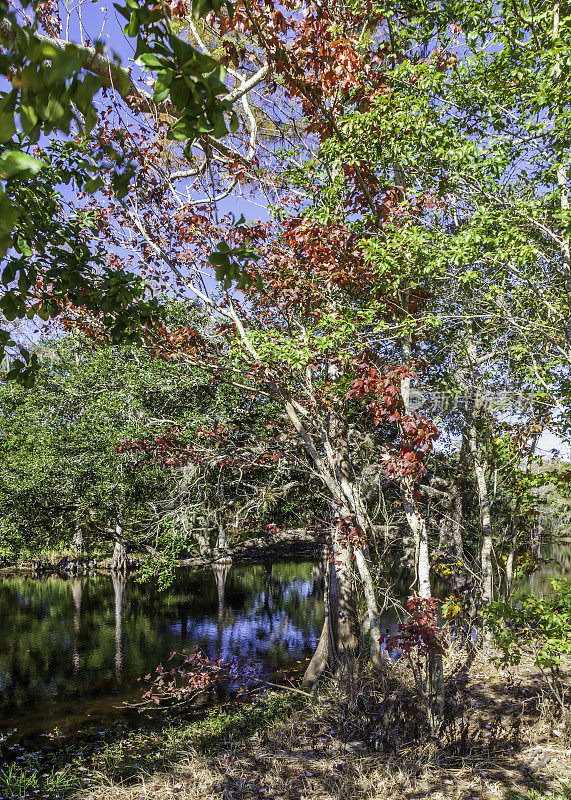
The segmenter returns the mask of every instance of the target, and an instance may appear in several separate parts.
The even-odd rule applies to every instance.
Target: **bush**
[[[554,697],[565,713],[565,692],[560,679],[560,669],[563,659],[571,653],[571,583],[565,579],[552,579],[553,594],[548,596],[527,595],[514,604],[495,602],[488,605],[484,613],[486,627],[493,633],[494,643],[500,654],[496,661],[501,666],[519,665],[524,653],[531,654],[535,665],[541,670]]]

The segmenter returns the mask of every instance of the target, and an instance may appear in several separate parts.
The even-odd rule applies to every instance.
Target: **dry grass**
[[[448,668],[448,726],[438,742],[427,737],[418,705],[411,701],[410,679],[403,667],[395,667],[379,681],[348,670],[294,715],[289,724],[261,730],[251,738],[224,745],[208,755],[187,751],[170,773],[150,775],[129,786],[107,783],[102,775],[100,785],[76,796],[82,800],[133,800],[175,798],[182,800],[340,800],[440,800],[494,800],[509,794],[527,796],[532,789],[545,796],[558,788],[555,776],[571,781],[571,743],[553,714],[535,667],[527,662],[511,672],[502,672],[478,658],[466,669],[451,659]]]

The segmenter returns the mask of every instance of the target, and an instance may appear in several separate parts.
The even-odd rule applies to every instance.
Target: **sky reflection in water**
[[[260,662],[268,672],[305,661],[315,649],[323,619],[322,581],[319,567],[310,563],[276,563],[180,573],[171,589],[161,594],[151,585],[108,575],[64,580],[55,576],[37,579],[17,577],[0,578],[0,734],[14,727],[36,733],[58,726],[65,728],[89,720],[108,720],[121,714],[120,701],[137,699],[142,689],[137,679],[167,659],[171,651],[196,646],[212,657],[229,656]]]

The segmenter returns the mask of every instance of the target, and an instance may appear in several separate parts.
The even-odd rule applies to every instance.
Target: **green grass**
[[[154,771],[167,771],[191,748],[204,755],[212,754],[228,743],[249,737],[261,730],[286,721],[306,702],[302,696],[275,692],[263,698],[211,708],[203,716],[185,720],[173,719],[139,728],[115,727],[106,731],[102,740],[66,742],[57,753],[47,754],[40,752],[30,753],[18,764],[13,763],[0,771],[0,800],[64,800],[70,796],[72,791],[99,781],[104,777],[113,780],[129,781]]]
[[[65,797],[71,789],[77,788],[81,783],[77,776],[75,765],[61,766],[53,766],[47,772],[40,772],[28,758],[25,764],[12,764],[0,771],[0,799],[5,800],[30,800],[35,797],[40,798],[49,798],[55,800]]]
[[[105,746],[93,759],[93,768],[111,778],[132,778],[141,773],[167,769],[187,750],[191,748],[205,755],[212,754],[225,744],[248,737],[260,730],[287,720],[304,702],[302,698],[277,693],[250,703],[243,703],[214,708],[210,710],[201,718],[185,722],[172,722],[154,731],[132,731],[119,740]]]
[[[530,790],[529,793],[523,794],[512,792],[508,792],[508,800],[571,800],[571,786],[561,780],[556,778],[561,787],[550,793],[544,793],[537,790]]]

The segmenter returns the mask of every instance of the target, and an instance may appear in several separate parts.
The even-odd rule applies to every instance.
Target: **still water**
[[[211,657],[235,656],[262,664],[267,673],[306,662],[317,644],[323,619],[322,578],[319,567],[309,563],[273,563],[179,573],[172,588],[161,593],[151,584],[104,574],[95,577],[62,579],[56,576],[38,578],[8,577],[0,579],[0,734],[26,738],[57,728],[64,733],[88,722],[107,724],[126,713],[122,701],[138,701],[143,690],[138,679],[166,660],[172,651],[196,646]]]
[[[323,576],[319,564],[289,562],[260,565],[245,565],[179,573],[170,589],[161,593],[152,584],[105,574],[87,578],[31,577],[0,577],[0,741],[7,735],[11,741],[37,739],[57,728],[63,734],[71,734],[81,726],[107,725],[133,714],[126,709],[123,702],[137,703],[143,691],[139,678],[150,672],[174,651],[196,646],[212,658],[233,656],[260,664],[267,675],[283,668],[302,670],[316,647],[323,620]],[[529,590],[548,592],[550,576],[571,574],[571,546],[547,547],[542,567],[528,579]],[[390,574],[394,590],[405,599],[411,575],[396,569]],[[383,628],[394,631],[398,622],[396,611],[388,609],[382,619]]]

